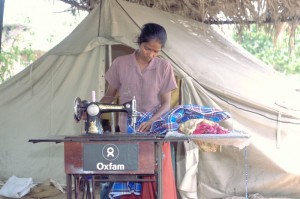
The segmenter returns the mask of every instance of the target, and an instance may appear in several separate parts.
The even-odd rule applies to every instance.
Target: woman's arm
[[[107,90],[105,94],[105,96],[103,96],[103,97],[100,101],[100,102],[105,103],[111,103],[115,100],[116,92],[117,94],[117,89],[116,89],[109,85]]]

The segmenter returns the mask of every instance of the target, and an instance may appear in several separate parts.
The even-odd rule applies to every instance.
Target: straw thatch
[[[281,31],[287,31],[290,37],[290,47],[293,48],[295,41],[295,30],[299,24],[300,16],[300,1],[296,0],[126,0],[130,2],[136,3],[174,13],[208,24],[216,24],[220,25],[229,24],[233,24],[240,34],[249,27],[249,25],[254,23],[265,28],[268,33],[274,36],[274,40],[276,43],[277,37]]]
[[[174,13],[206,23],[211,24],[243,24],[256,23],[260,24],[267,23],[273,23],[288,22],[297,24],[300,18],[300,0],[126,0],[126,1],[139,4],[150,7],[155,8]],[[102,1],[100,0],[60,0],[69,4],[74,8],[90,11],[98,4]]]
[[[300,17],[300,0],[125,0],[130,2],[140,4],[146,6],[163,10],[169,12],[174,13],[208,24],[216,24],[220,25],[225,24],[234,24],[237,29],[240,33],[249,27],[249,25],[254,23],[266,27],[269,33],[276,37],[281,30],[282,32],[282,27],[288,27],[284,29],[290,34],[290,45],[294,46],[295,31],[299,23]],[[91,11],[101,0],[60,0],[72,5],[75,8]],[[283,26],[283,22],[288,25]]]

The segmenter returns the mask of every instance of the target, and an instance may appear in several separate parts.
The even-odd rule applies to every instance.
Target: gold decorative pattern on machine
[[[91,121],[90,124],[89,129],[89,133],[98,133],[98,129],[96,125],[96,121]]]

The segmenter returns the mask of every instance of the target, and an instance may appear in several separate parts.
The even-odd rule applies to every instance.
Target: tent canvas
[[[192,142],[179,145],[177,156],[177,186],[182,198],[222,198],[234,196],[243,196],[247,193],[260,193],[265,197],[278,197],[299,198],[300,164],[293,154],[300,150],[299,140],[299,108],[287,109],[277,105],[277,102],[283,102],[290,107],[287,81],[273,70],[253,57],[209,26],[179,16],[119,0],[114,1],[103,0],[98,8],[94,9],[72,33],[59,44],[23,71],[0,86],[0,131],[1,135],[0,144],[0,178],[7,178],[13,175],[20,177],[32,177],[38,183],[50,177],[65,184],[63,153],[63,144],[46,143],[34,145],[28,142],[29,139],[55,135],[77,135],[83,133],[83,124],[73,122],[73,101],[77,95],[88,100],[91,96],[91,91],[95,90],[99,100],[105,91],[105,81],[103,77],[106,69],[111,62],[109,54],[113,58],[121,54],[125,54],[137,47],[136,38],[142,25],[148,22],[155,22],[164,26],[168,34],[168,42],[161,55],[172,62],[176,74],[181,80],[181,102],[215,107],[230,112],[232,118],[225,121],[223,125],[228,128],[242,130],[251,134],[251,145],[244,150],[240,150],[233,147],[223,147],[221,153],[201,153]],[[294,93],[295,98],[300,96]]]

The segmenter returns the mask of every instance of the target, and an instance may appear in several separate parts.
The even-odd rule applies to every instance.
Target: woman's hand
[[[148,121],[146,122],[141,123],[141,124],[138,128],[138,132],[148,132],[150,130],[152,123],[153,122]]]

